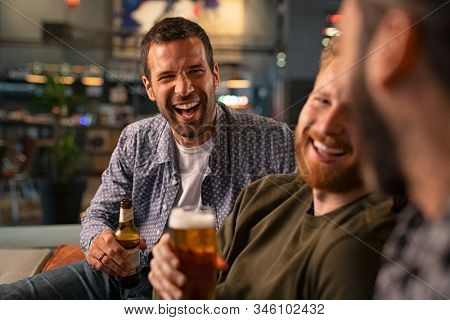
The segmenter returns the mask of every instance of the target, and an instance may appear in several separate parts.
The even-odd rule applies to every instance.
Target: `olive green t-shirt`
[[[241,192],[233,211],[218,233],[219,252],[223,253],[230,269],[219,274],[216,299],[368,299],[372,297],[375,279],[381,260],[380,251],[394,225],[395,215],[391,210],[393,200],[369,195],[323,216],[314,216],[311,209],[312,203],[312,190],[295,174],[289,175],[271,175],[251,184]]]

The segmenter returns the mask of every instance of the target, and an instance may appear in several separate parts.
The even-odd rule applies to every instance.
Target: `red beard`
[[[360,163],[352,156],[352,147],[347,143],[335,137],[329,136],[323,136],[316,132],[305,129],[300,133],[300,137],[296,139],[296,151],[297,165],[300,175],[308,185],[312,188],[330,192],[343,193],[362,188],[363,184],[360,175]],[[347,158],[338,163],[324,163],[308,158],[308,149],[312,148],[311,139],[319,141],[333,148],[343,149],[346,153],[343,157]]]

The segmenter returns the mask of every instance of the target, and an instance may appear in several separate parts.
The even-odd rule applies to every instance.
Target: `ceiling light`
[[[48,79],[47,76],[41,75],[32,74],[28,74],[26,75],[25,76],[25,81],[30,83],[34,83],[41,84],[47,83]]]
[[[100,77],[97,77],[87,76],[82,78],[82,84],[88,86],[102,86],[104,82],[104,79]]]
[[[251,81],[242,79],[234,79],[225,81],[224,82],[225,87],[232,89],[243,89],[250,88],[251,86]]]

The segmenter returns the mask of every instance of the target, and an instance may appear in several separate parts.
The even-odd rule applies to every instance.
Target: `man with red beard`
[[[391,238],[384,250],[387,260],[381,269],[377,282],[377,299],[450,299],[450,86],[450,2],[443,0],[345,0],[342,5],[343,18],[339,24],[343,37],[342,53],[344,74],[343,81],[351,84],[350,98],[359,122],[362,135],[362,146],[368,166],[364,170],[367,184],[388,194],[408,193],[412,203],[401,215]]]
[[[222,261],[222,270],[219,274],[216,290],[217,299],[366,299],[372,296],[375,278],[380,262],[380,251],[393,226],[395,217],[392,211],[393,200],[372,195],[363,185],[359,176],[360,158],[354,122],[348,106],[348,87],[334,81],[339,72],[340,59],[336,56],[338,47],[337,39],[333,39],[322,55],[321,67],[315,83],[314,89],[300,114],[296,131],[296,149],[299,174],[281,175],[270,175],[248,186],[240,195],[232,213],[218,233],[218,247],[226,262]],[[170,237],[167,233],[154,248],[149,279],[160,296],[165,299],[190,298],[184,295],[183,286],[191,280],[177,269],[180,262],[170,248]]]

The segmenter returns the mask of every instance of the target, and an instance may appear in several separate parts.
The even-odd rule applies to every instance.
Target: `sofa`
[[[67,263],[71,263],[84,258],[84,256],[79,246],[79,242],[81,227],[78,223],[69,225],[51,225],[29,226],[22,226],[0,227],[0,284],[5,283],[10,283],[23,278],[48,270],[52,269]]]

